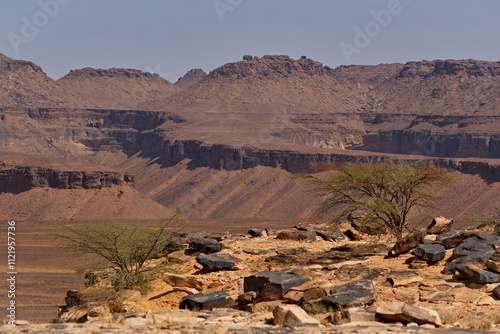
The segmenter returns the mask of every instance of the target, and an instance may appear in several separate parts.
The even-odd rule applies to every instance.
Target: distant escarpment
[[[29,190],[35,188],[46,187],[60,189],[101,189],[116,186],[129,185],[133,185],[134,179],[132,175],[119,172],[87,171],[60,171],[46,168],[32,167],[20,167],[0,169],[0,192],[17,193]]]
[[[80,69],[72,70],[63,78],[69,79],[70,78],[93,78],[97,77],[118,78],[148,79],[160,79],[160,75],[133,69],[112,68],[108,69],[97,69],[89,67]]]
[[[481,77],[486,76],[500,76],[500,62],[491,62],[472,60],[436,60],[434,61],[430,61],[408,62],[404,67],[399,74],[400,77],[428,76],[433,75],[465,75]]]
[[[487,181],[496,182],[500,181],[500,161],[482,161],[470,159],[458,159],[436,158],[417,155],[400,155],[378,154],[371,152],[363,152],[359,154],[347,151],[332,153],[312,153],[279,149],[273,150],[215,144],[208,144],[195,140],[173,140],[163,139],[155,133],[149,133],[139,137],[141,147],[151,155],[160,157],[163,164],[169,166],[175,165],[185,159],[190,159],[189,167],[208,167],[220,170],[237,170],[250,168],[258,166],[264,166],[280,168],[290,172],[316,172],[321,170],[321,166],[327,164],[337,164],[347,162],[405,161],[414,162],[431,162],[439,166],[469,174],[477,174]]]

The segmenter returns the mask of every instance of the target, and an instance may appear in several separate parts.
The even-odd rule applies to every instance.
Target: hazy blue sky
[[[158,72],[172,82],[191,68],[200,68],[209,71],[225,63],[240,60],[243,55],[287,54],[294,58],[304,55],[333,67],[343,64],[373,64],[428,59],[457,59],[472,58],[486,60],[500,60],[500,0],[399,0],[358,0],[82,0],[0,0],[0,52],[12,58],[30,60],[41,66],[50,77],[59,78],[70,70],[87,66],[101,68],[117,67],[134,68]]]

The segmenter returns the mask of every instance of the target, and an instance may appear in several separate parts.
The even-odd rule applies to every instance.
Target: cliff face
[[[10,141],[13,148],[30,141],[41,152],[59,152],[67,158],[84,155],[88,160],[100,151],[123,152],[130,156],[140,154],[153,158],[159,158],[163,165],[170,166],[189,158],[191,167],[208,167],[221,170],[238,170],[259,166],[278,167],[291,172],[317,171],[316,164],[359,160],[370,161],[385,159],[432,160],[441,165],[467,173],[479,173],[486,179],[496,181],[500,180],[497,163],[488,160],[481,162],[470,158],[500,159],[500,134],[481,133],[474,128],[485,123],[493,124],[499,121],[499,117],[450,117],[407,115],[380,115],[365,114],[338,116],[328,119],[325,115],[305,114],[294,117],[283,127],[273,132],[268,139],[281,138],[294,143],[293,147],[254,147],[250,145],[233,145],[186,138],[180,139],[186,128],[192,131],[197,126],[187,118],[168,113],[139,111],[59,109],[4,109],[0,114],[6,127],[0,136],[0,140]],[[9,124],[17,118],[26,120],[26,116],[36,126],[39,135],[49,140],[50,145],[42,147],[39,139],[33,138],[33,130]],[[362,127],[341,128],[345,118],[355,119]],[[43,181],[44,184],[54,184],[59,188],[57,181]],[[72,187],[61,182],[61,187]],[[333,134],[331,128],[339,129]],[[300,133],[308,134],[300,138]],[[241,131],[237,126],[234,131]],[[412,155],[407,157],[395,155]],[[57,180],[58,176],[51,178]]]
[[[46,168],[17,166],[19,167],[0,169],[0,192],[17,193],[36,188],[46,187],[58,189],[99,189],[125,185],[132,186],[134,182],[133,176],[128,174],[117,172],[87,171],[62,171]]]
[[[359,154],[341,153],[304,153],[286,150],[267,150],[245,147],[238,147],[223,145],[208,145],[198,141],[181,141],[165,140],[153,133],[140,137],[140,146],[152,155],[161,157],[161,162],[167,166],[172,166],[186,159],[190,160],[189,167],[208,167],[220,170],[235,170],[246,169],[261,166],[280,168],[293,173],[302,172],[314,172],[319,171],[322,164],[334,164],[358,161],[364,162],[387,161],[408,161],[412,162],[431,161],[439,166],[469,174],[477,174],[487,181],[496,182],[500,181],[500,161],[492,162],[462,159],[447,159],[428,157],[417,155],[403,155],[399,156],[370,153],[366,152]]]

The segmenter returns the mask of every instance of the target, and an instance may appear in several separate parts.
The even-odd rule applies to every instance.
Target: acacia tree
[[[349,215],[359,217],[361,223],[377,223],[385,225],[390,232],[399,240],[403,237],[404,230],[409,224],[409,216],[416,207],[430,207],[437,200],[432,188],[437,185],[448,185],[452,180],[451,174],[445,170],[428,163],[424,164],[414,165],[407,163],[346,163],[342,167],[333,169],[325,175],[301,175],[309,181],[310,191],[321,199],[317,212],[322,215],[340,207],[340,213],[337,218],[345,218]]]
[[[144,285],[146,279],[143,274],[146,269],[147,260],[164,253],[175,250],[176,240],[175,242],[176,231],[171,226],[176,218],[175,216],[167,220],[149,227],[139,223],[123,223],[95,222],[78,223],[70,226],[63,226],[61,232],[55,234],[66,251],[74,256],[94,255],[100,260],[101,264],[90,264],[88,269],[95,269],[101,267],[114,268],[115,287],[124,288],[133,288],[137,285]]]
[[[500,205],[497,205],[492,208],[496,211],[489,214],[483,215],[484,216],[480,216],[473,214],[469,215],[469,219],[474,222],[480,224],[479,227],[483,226],[491,228],[496,234],[500,236]]]

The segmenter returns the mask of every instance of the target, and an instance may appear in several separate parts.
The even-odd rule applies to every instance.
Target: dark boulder
[[[492,292],[494,297],[499,300],[500,300],[500,284],[494,288]]]
[[[470,265],[476,265],[479,263],[481,263],[481,259],[472,257],[462,257],[460,258],[454,259],[448,262],[444,267],[442,271],[443,274],[447,275],[454,274],[463,268]]]
[[[475,235],[477,236],[470,237],[466,239],[456,247],[451,257],[453,259],[461,257],[466,257],[470,256],[475,257],[486,258],[486,260],[494,253],[495,249],[494,241],[492,236],[485,236]]]
[[[268,235],[267,230],[265,229],[259,229],[255,228],[248,231],[248,233],[252,238],[263,237],[267,237]]]
[[[349,237],[344,234],[340,229],[336,228],[334,229],[322,229],[316,230],[316,234],[324,240],[329,241],[348,241]]]
[[[446,254],[446,250],[444,246],[439,244],[430,244],[428,245],[421,245],[412,250],[412,254],[428,262],[437,262],[443,260]]]
[[[189,242],[189,249],[195,251],[202,252],[207,254],[219,252],[222,248],[222,244],[216,240],[208,238],[202,238],[198,239],[191,239]]]
[[[216,291],[216,292],[205,294],[199,294],[187,295],[181,299],[180,308],[194,311],[203,310],[210,310],[214,308],[231,308],[236,305],[233,299],[231,299],[226,291]]]
[[[241,261],[234,257],[227,255],[200,254],[196,257],[196,261],[200,264],[206,269],[211,271],[226,270],[230,270],[235,269],[236,264]]]
[[[449,231],[438,234],[434,243],[441,244],[447,249],[449,249],[457,247],[465,238],[464,234],[462,232],[456,231]]]
[[[421,231],[410,235],[397,242],[396,243],[393,248],[389,251],[389,256],[398,256],[398,255],[406,253],[421,244],[422,244],[425,237],[427,233],[425,231]]]
[[[367,280],[358,280],[339,286],[335,287],[333,294],[322,299],[321,298],[322,303],[327,304],[339,306],[345,308],[354,307],[372,304],[376,299],[376,290],[373,283]]]
[[[308,277],[297,275],[268,271],[263,271],[251,276],[245,277],[244,280],[244,292],[256,291],[259,296],[262,300],[276,300],[283,299],[283,296],[293,287],[299,286],[306,282],[311,281]]]
[[[468,279],[475,283],[483,284],[494,283],[500,283],[500,275],[483,269],[484,266],[480,266],[476,264],[469,264],[461,266],[458,270],[459,273],[463,278]]]

